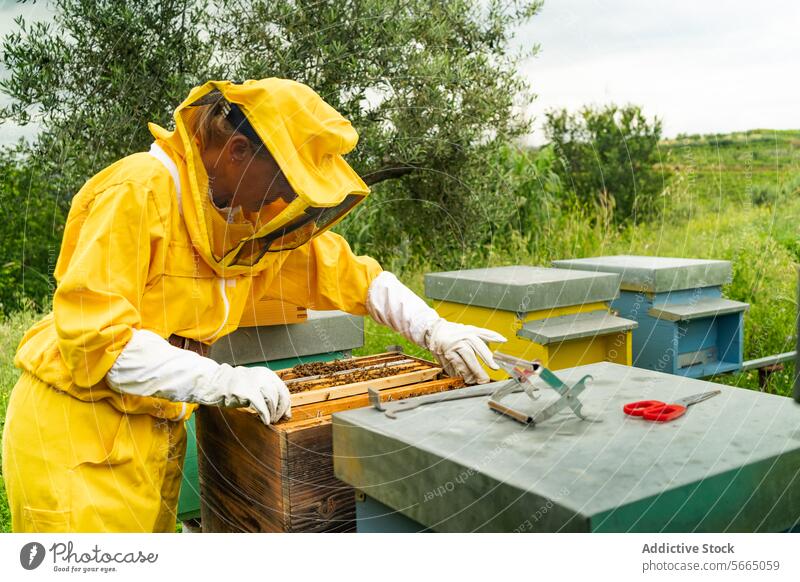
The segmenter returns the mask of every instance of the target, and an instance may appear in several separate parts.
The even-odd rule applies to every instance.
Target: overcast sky
[[[26,19],[35,19],[40,20],[46,18],[49,12],[46,3],[42,2],[20,4],[13,0],[0,0],[0,38],[11,32],[19,29],[14,20],[17,16],[23,15]],[[18,141],[20,137],[33,138],[36,133],[36,128],[31,126],[21,127],[8,123],[3,123],[0,133],[0,146]],[[0,104],[5,105],[9,100],[4,94],[0,93]],[[0,63],[0,76],[5,77],[6,73],[5,68]]]
[[[773,0],[750,1],[668,0],[546,0],[544,8],[519,34],[518,42],[540,43],[540,54],[522,68],[539,97],[530,112],[540,121],[542,111],[560,106],[575,110],[585,104],[626,103],[642,104],[649,115],[657,115],[663,120],[666,137],[682,133],[713,133],[758,128],[800,128],[800,2]]]
[[[800,1],[776,0],[746,1],[692,0],[546,0],[543,11],[519,32],[517,43],[540,43],[541,53],[524,64],[521,72],[529,78],[538,97],[529,113],[539,122],[543,111],[557,107],[576,109],[585,104],[628,103],[641,104],[649,115],[657,115],[663,120],[666,137],[682,133],[712,133],[757,128],[800,128],[797,109],[800,102]],[[47,12],[43,3],[19,5],[7,0],[0,0],[0,32],[2,36],[14,27],[13,17],[20,13],[39,17]],[[5,126],[0,134],[0,145],[30,132]],[[532,137],[534,143],[541,141],[541,134]]]

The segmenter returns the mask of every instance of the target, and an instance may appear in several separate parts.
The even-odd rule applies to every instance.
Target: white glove
[[[290,418],[290,393],[283,381],[272,371],[264,367],[233,367],[227,364],[219,364],[194,352],[178,348],[151,331],[134,329],[133,336],[118,357],[106,377],[107,384],[116,391],[133,395],[162,398],[172,401],[231,407],[253,407],[266,425],[283,417]]]
[[[367,309],[371,317],[376,321],[395,330],[414,343],[431,351],[447,373],[452,376],[461,376],[467,384],[488,383],[490,378],[479,362],[477,355],[492,369],[499,369],[485,342],[506,342],[506,338],[493,331],[473,326],[449,322],[442,318],[420,298],[398,280],[392,273],[384,271],[373,280],[368,290]]]
[[[451,322],[441,318],[432,325],[427,336],[426,346],[434,355],[449,375],[462,377],[467,384],[482,384],[490,382],[490,378],[478,360],[476,354],[492,369],[499,369],[486,342],[493,342],[502,343],[507,341],[505,337],[493,331],[478,327]]]

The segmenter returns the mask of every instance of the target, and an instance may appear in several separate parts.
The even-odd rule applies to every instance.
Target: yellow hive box
[[[493,344],[489,347],[525,359],[539,359],[546,367],[555,370],[602,361],[631,365],[632,359],[631,331],[636,327],[637,322],[619,317],[610,310],[609,303],[619,294],[619,277],[612,274],[583,272],[558,269],[517,266],[427,274],[425,279],[426,295],[434,300],[434,307],[441,316],[451,321],[488,328],[504,335],[509,341],[504,344]],[[489,371],[493,380],[505,378],[503,371]]]

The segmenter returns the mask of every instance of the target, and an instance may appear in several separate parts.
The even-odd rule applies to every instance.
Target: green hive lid
[[[596,272],[618,273],[622,276],[621,289],[657,293],[724,285],[732,280],[732,269],[730,261],[718,260],[677,258],[622,255],[590,258],[552,261],[554,265],[560,268]]]
[[[584,415],[602,422],[585,422],[567,411],[531,428],[495,414],[480,397],[454,400],[401,413],[394,420],[367,407],[333,414],[333,450],[336,477],[435,531],[529,531],[678,531],[780,531],[791,528],[800,513],[800,490],[797,479],[800,450],[800,408],[789,398],[605,362],[554,372],[570,387],[588,373],[594,380],[580,396]],[[628,402],[651,399],[667,402],[717,389],[721,394],[693,407],[673,422],[657,423],[626,416],[621,409]],[[558,395],[547,387],[536,402],[521,393],[508,395],[503,403],[533,413],[554,402]]]
[[[506,266],[501,267],[434,273],[425,275],[425,290],[427,297],[438,300],[522,313],[567,306],[598,302],[610,301],[618,296],[619,276],[607,273],[590,273],[571,270],[526,266]]]
[[[309,310],[306,322],[254,327],[243,327],[220,339],[211,346],[209,357],[220,363],[239,365],[343,351],[359,348],[364,345],[364,317],[351,315],[340,311],[319,311]]]
[[[521,329],[517,332],[517,336],[529,339],[541,345],[548,345],[576,339],[601,336],[621,332],[626,332],[638,327],[638,322],[616,316],[605,310],[572,314],[535,320],[524,323]]]

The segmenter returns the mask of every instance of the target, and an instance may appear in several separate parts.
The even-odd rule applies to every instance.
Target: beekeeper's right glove
[[[488,383],[490,378],[481,365],[479,357],[492,369],[499,369],[486,342],[502,343],[508,341],[500,334],[491,330],[447,321],[442,318],[418,296],[398,280],[396,276],[384,270],[370,284],[366,305],[369,313],[374,320],[391,328],[418,345],[429,350],[449,375],[462,377],[467,384]]]
[[[275,422],[283,417],[290,418],[290,393],[283,381],[272,371],[265,367],[248,367],[219,364],[194,352],[176,347],[151,331],[134,329],[133,337],[126,345],[105,377],[108,385],[116,391],[134,395],[162,398],[172,401],[231,407],[253,407],[266,425]]]

